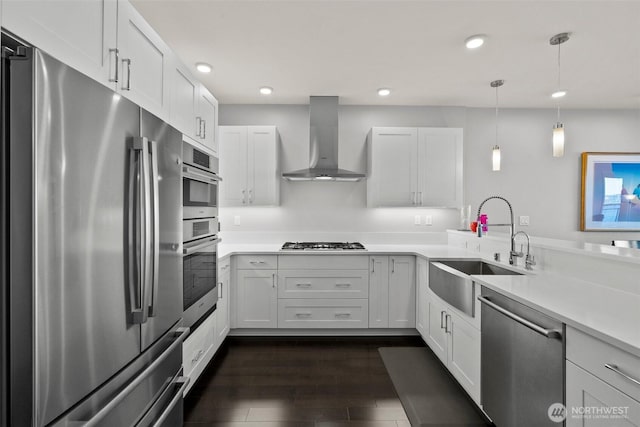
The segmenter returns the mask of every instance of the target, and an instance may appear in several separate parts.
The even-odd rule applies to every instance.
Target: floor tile
[[[349,407],[349,419],[356,421],[363,420],[361,421],[374,420],[408,420],[402,407]]]
[[[348,420],[347,408],[250,408],[246,421],[321,421]]]

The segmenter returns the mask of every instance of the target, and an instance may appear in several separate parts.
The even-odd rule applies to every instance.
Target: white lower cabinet
[[[277,311],[278,307],[277,276],[277,270],[239,269],[237,271],[236,299],[237,319],[236,326],[239,328],[276,328],[278,325],[278,320]]]
[[[216,311],[217,315],[216,326],[216,340],[220,346],[228,334],[230,329],[230,281],[230,260],[228,257],[218,265],[218,298]]]
[[[185,390],[184,395],[188,393],[211,359],[217,349],[215,329],[216,328],[217,312],[214,312],[205,319],[196,329],[192,331],[183,344],[183,369],[184,375],[190,378],[189,384]]]
[[[640,403],[619,390],[598,378],[570,361],[566,361],[566,427],[605,427],[640,426]]]
[[[476,403],[480,404],[481,346],[481,332],[473,324],[462,317],[432,293],[428,292],[427,299],[428,321],[427,332],[425,341],[442,362],[449,370]]]
[[[278,328],[368,328],[368,299],[279,299],[278,304]]]
[[[566,401],[567,413],[566,423],[567,427],[588,426],[616,427],[621,426],[640,426],[640,357],[609,344],[572,327],[566,326]]]
[[[429,307],[427,294],[428,292],[428,262],[422,258],[418,258],[416,264],[416,278],[417,282],[416,297],[416,328],[425,341],[428,333],[429,323]]]
[[[392,256],[370,256],[369,289],[369,328],[416,328],[416,317],[415,256]]]

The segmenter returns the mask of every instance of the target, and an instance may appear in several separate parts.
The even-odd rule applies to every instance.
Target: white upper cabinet
[[[418,166],[417,153],[417,128],[373,128],[369,136],[369,167],[370,175],[367,182],[368,200],[368,206],[410,206],[415,205],[417,190],[417,170]]]
[[[422,206],[449,207],[458,207],[463,205],[462,193],[463,183],[463,134],[462,129],[450,128],[418,128],[418,160],[419,164],[418,173],[418,204]]]
[[[279,186],[280,180],[278,162],[278,136],[276,126],[220,126],[220,173],[223,178],[220,188],[220,194],[221,206],[273,206],[279,204]]]
[[[458,207],[462,205],[463,165],[463,148],[462,129],[454,128],[409,128],[391,127],[385,128],[375,127],[369,134],[368,149],[370,173],[367,184],[367,203],[369,207],[391,207],[395,206],[416,207]]]
[[[172,97],[171,120],[174,126],[182,133],[194,139],[196,139],[200,126],[199,118],[197,112],[200,88],[200,84],[180,61],[174,58],[171,69]]]
[[[116,70],[117,26],[117,16],[118,4],[116,0],[62,0],[58,1],[44,0],[4,0],[2,4],[3,19],[2,26],[14,34],[101,83],[115,89]]]
[[[170,95],[170,77],[171,51],[160,37],[127,0],[119,0],[118,5],[118,22],[119,80],[117,88],[122,94],[137,104],[156,115],[164,119],[169,117]]]
[[[214,96],[203,86],[200,86],[198,109],[199,119],[198,123],[200,124],[201,128],[198,134],[201,142],[215,154],[217,155],[219,150],[217,134],[218,126],[218,102]]]

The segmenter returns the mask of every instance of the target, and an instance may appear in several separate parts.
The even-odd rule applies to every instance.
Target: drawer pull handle
[[[295,316],[301,318],[306,318],[311,317],[312,314],[310,313],[296,313]]]
[[[265,264],[265,261],[250,261],[250,264]]]
[[[441,319],[440,326],[442,330],[445,326],[444,325],[444,313],[445,315],[446,311],[441,311],[441,314],[440,321]]]
[[[351,286],[351,284],[349,283],[338,283],[337,282],[336,287],[347,288]]]
[[[192,360],[192,365],[197,363],[202,355],[203,355],[204,351],[203,350],[199,350],[197,354]]]
[[[623,372],[619,369],[617,365],[611,364],[605,364],[604,367],[614,372],[632,382],[636,384],[636,385],[640,385],[640,380],[634,378]]]
[[[296,286],[300,288],[309,288],[311,287],[311,283],[297,283]]]
[[[351,313],[335,313],[335,317],[338,318],[346,318],[351,317]]]

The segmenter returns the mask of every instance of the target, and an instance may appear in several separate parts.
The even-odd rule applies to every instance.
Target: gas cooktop
[[[362,244],[358,242],[286,242],[281,249],[284,250],[366,250]]]

